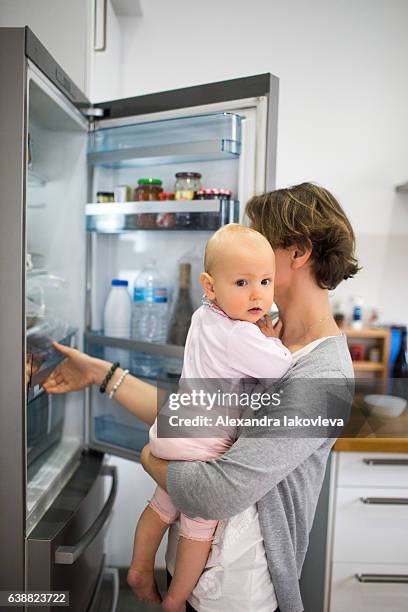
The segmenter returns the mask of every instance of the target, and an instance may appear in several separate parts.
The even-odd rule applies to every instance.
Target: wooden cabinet
[[[356,375],[371,376],[373,375],[385,379],[388,377],[390,345],[390,333],[388,329],[384,329],[370,328],[358,330],[348,328],[343,331],[347,335],[348,344],[350,348],[357,345],[361,345],[364,352],[364,359],[352,362]],[[371,349],[378,349],[379,355],[379,361],[374,361],[370,360],[369,355]]]
[[[382,612],[387,609],[396,612],[405,612],[408,608],[408,454],[386,453],[376,453],[334,452],[332,474],[334,478],[331,496],[331,508],[329,522],[329,553],[327,567],[327,587],[325,612],[342,612],[347,609],[356,612]]]

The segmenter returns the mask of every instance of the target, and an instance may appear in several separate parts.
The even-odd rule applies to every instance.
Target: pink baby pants
[[[230,448],[234,440],[227,438],[157,438],[157,424],[155,421],[149,432],[151,452],[157,457],[168,460],[179,460],[188,461],[199,460],[206,461],[220,456]],[[149,503],[150,507],[156,512],[165,523],[169,524],[175,521],[180,514],[180,535],[188,539],[199,541],[212,541],[218,520],[205,520],[198,517],[191,518],[180,513],[174,505],[169,495],[159,485]]]

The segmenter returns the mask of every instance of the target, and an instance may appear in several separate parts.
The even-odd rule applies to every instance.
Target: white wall
[[[125,97],[271,71],[280,78],[277,171],[277,188],[309,180],[323,184],[336,195],[350,217],[356,232],[359,258],[364,268],[355,279],[343,283],[335,292],[335,299],[341,298],[344,309],[351,310],[351,296],[363,295],[368,309],[378,308],[384,320],[408,322],[408,195],[395,195],[394,185],[408,180],[408,40],[406,34],[408,3],[404,0],[259,0],[209,0],[193,3],[189,0],[141,0],[142,17],[135,19],[119,19],[121,30],[121,97]],[[150,486],[144,473],[119,462],[123,503],[118,503],[108,548],[110,558],[120,565],[126,565],[135,514],[143,509],[146,495],[130,494],[144,491]]]
[[[270,71],[280,77],[280,98],[278,140],[277,187],[285,186],[307,180],[315,181],[329,188],[339,199],[353,223],[357,235],[359,256],[364,269],[355,279],[343,284],[335,294],[343,299],[343,307],[350,307],[349,297],[363,295],[368,308],[378,307],[385,320],[408,322],[408,274],[407,270],[408,214],[408,195],[395,195],[394,185],[408,180],[408,114],[406,104],[408,97],[408,38],[406,34],[408,3],[404,0],[285,0],[210,0],[192,5],[189,0],[141,0],[143,17],[136,19],[121,19],[122,37],[121,93],[124,97]]]
[[[87,92],[87,55],[90,48],[89,43],[91,0],[0,0],[0,27],[22,27],[28,25],[46,48],[82,91]]]

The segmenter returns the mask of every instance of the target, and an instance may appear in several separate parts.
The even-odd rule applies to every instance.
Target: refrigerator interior
[[[87,123],[47,79],[31,65],[28,82],[28,140],[26,200],[26,288],[27,332],[26,336],[27,419],[27,533],[33,527],[58,494],[76,467],[84,439],[84,394],[74,394],[49,397],[40,387],[48,374],[62,358],[51,344],[53,339],[68,345],[82,345],[85,305],[85,236],[84,203],[86,195],[86,167]]]
[[[137,117],[137,123],[126,125],[124,120],[111,121],[104,130],[102,121],[91,137],[88,155],[89,174],[88,203],[95,203],[97,191],[113,192],[117,185],[128,185],[135,189],[139,178],[160,178],[164,191],[174,192],[175,172],[200,172],[202,188],[224,188],[232,192],[228,210],[210,200],[194,200],[187,202],[168,202],[164,204],[166,211],[179,210],[176,205],[186,205],[190,211],[201,210],[200,214],[192,213],[188,227],[178,229],[176,212],[175,228],[140,229],[137,218],[126,214],[126,207],[136,210],[143,202],[124,205],[116,203],[87,205],[88,251],[88,282],[89,297],[87,327],[87,349],[97,356],[113,361],[112,342],[103,337],[103,311],[113,277],[128,280],[131,296],[134,280],[146,264],[153,260],[166,279],[169,295],[168,322],[177,297],[179,263],[187,262],[191,264],[191,293],[195,309],[200,305],[202,293],[198,278],[202,271],[205,245],[213,230],[225,223],[242,221],[243,203],[260,188],[257,184],[257,163],[262,165],[262,155],[254,152],[265,150],[265,127],[262,123],[259,109],[251,108],[230,109],[227,102],[224,106],[218,105],[215,113],[211,106],[195,109],[194,114],[158,115],[155,121]],[[138,453],[148,440],[148,428],[112,402],[101,398],[97,391],[92,391],[90,398],[91,413],[90,426],[90,438],[93,447],[100,448],[131,459],[138,459]],[[131,354],[138,348],[130,339],[116,344],[117,358],[132,370]],[[183,347],[151,346],[165,356],[165,366],[167,357],[182,359]],[[151,381],[166,386],[166,368]],[[212,205],[217,207],[218,212],[207,213]],[[131,219],[128,226],[125,221],[127,215]]]

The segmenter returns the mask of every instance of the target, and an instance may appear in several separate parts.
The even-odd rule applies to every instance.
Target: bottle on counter
[[[358,330],[362,329],[363,325],[362,308],[364,303],[362,297],[357,297],[359,298],[355,298],[352,319],[351,324],[351,328],[357,330]]]
[[[113,279],[111,283],[111,289],[106,302],[104,310],[104,332],[105,336],[118,337],[130,339],[131,325],[132,305],[128,289],[128,280]],[[109,347],[104,350],[105,359],[112,362],[119,361],[122,368],[128,368],[130,364],[129,353],[127,350]]]
[[[194,311],[191,295],[191,263],[181,263],[179,267],[179,289],[177,298],[170,323],[168,337],[168,343],[184,347],[191,322],[191,318]],[[180,376],[182,369],[182,360],[175,358],[168,358],[166,365],[167,373],[174,376]]]
[[[399,351],[395,360],[392,372],[393,384],[393,395],[403,397],[408,400],[408,374],[407,351],[407,327],[401,327],[401,343]]]
[[[150,262],[136,278],[134,287],[132,315],[132,338],[141,342],[156,343],[166,343],[168,292],[165,282],[153,262]],[[153,379],[162,373],[164,366],[164,358],[159,355],[148,353],[133,352],[132,357],[132,370],[136,375]]]

